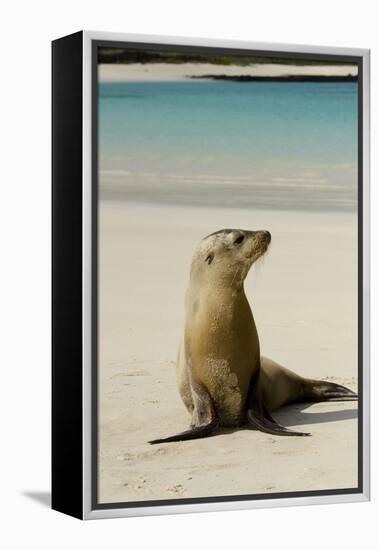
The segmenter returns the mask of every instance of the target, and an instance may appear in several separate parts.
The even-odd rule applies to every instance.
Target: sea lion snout
[[[254,258],[254,261],[264,254],[267,250],[270,244],[271,240],[271,235],[269,231],[265,230],[259,230],[251,232],[252,236],[250,248],[248,255],[247,253],[247,258]]]
[[[262,243],[263,247],[264,247],[264,251],[266,251],[271,242],[271,234],[270,232],[266,230],[261,230],[263,231],[259,231],[260,243]]]
[[[261,230],[253,232],[256,238],[265,243],[270,244],[271,240],[271,233],[267,230]]]

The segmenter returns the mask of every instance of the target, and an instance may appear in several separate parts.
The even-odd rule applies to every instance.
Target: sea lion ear
[[[209,265],[211,264],[214,258],[214,253],[209,253],[205,260]]]

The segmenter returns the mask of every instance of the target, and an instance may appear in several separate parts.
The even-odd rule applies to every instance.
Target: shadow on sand
[[[334,411],[327,411],[307,412],[307,409],[315,405],[315,403],[297,403],[299,404],[283,407],[273,412],[272,415],[277,422],[286,427],[290,428],[294,426],[299,426],[326,423],[355,419],[359,416],[357,408],[353,408]],[[212,437],[224,434],[228,434],[243,430],[250,430],[255,431],[255,428],[244,425],[236,428],[230,428],[220,427],[207,437]],[[357,402],[357,399],[346,399],[344,400],[331,400],[322,403],[331,403],[352,401]]]
[[[348,420],[357,418],[358,414],[357,408],[347,409],[332,411],[327,411],[307,412],[307,409],[311,407],[315,403],[306,403],[293,406],[283,407],[283,408],[273,412],[273,417],[285,426],[304,425],[315,424]]]

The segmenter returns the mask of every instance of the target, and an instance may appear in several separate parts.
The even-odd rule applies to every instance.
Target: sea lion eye
[[[214,254],[212,253],[210,253],[205,260],[208,264],[211,264],[213,260],[214,256]]]
[[[238,244],[242,243],[244,239],[244,235],[240,235],[239,237],[234,240],[234,244]]]

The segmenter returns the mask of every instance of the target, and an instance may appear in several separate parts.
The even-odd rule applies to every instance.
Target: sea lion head
[[[261,257],[267,250],[271,240],[271,236],[269,231],[263,230],[254,231],[238,229],[222,229],[211,234],[202,239],[195,251],[192,262],[191,271],[191,278],[196,278],[215,286],[240,287],[245,279],[251,267],[257,259]]]

